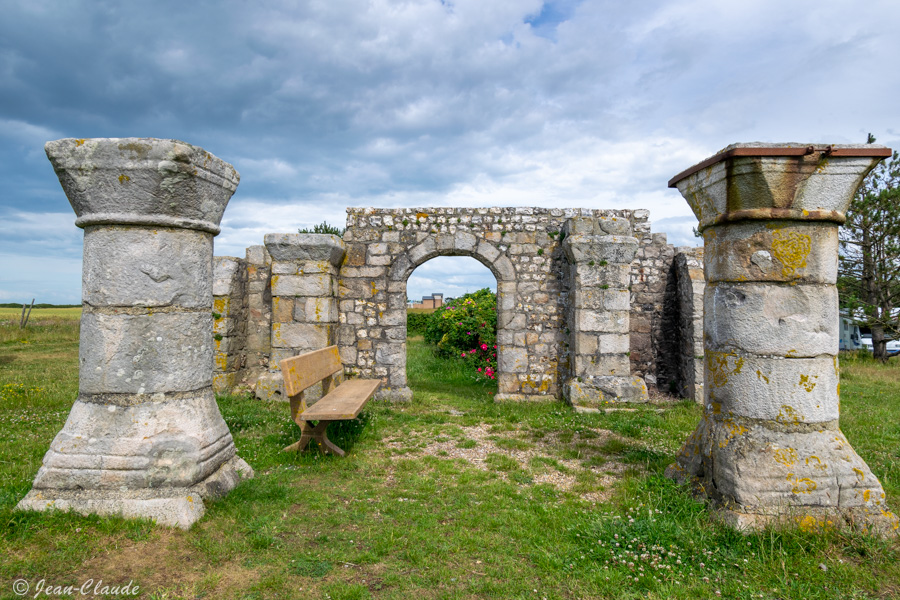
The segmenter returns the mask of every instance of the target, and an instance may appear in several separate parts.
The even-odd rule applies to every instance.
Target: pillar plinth
[[[838,302],[837,286],[838,230],[853,195],[865,176],[890,150],[879,146],[734,145],[674,178],[669,185],[678,188],[697,216],[703,236],[706,285],[704,296],[704,411],[702,420],[666,473],[679,481],[690,481],[719,508],[724,519],[739,528],[761,526],[774,520],[793,520],[802,526],[851,524],[861,529],[896,530],[898,519],[886,509],[882,486],[839,429]]]
[[[54,508],[79,512],[151,518],[162,524],[187,528],[204,513],[203,498],[226,493],[242,478],[252,476],[252,469],[237,456],[230,431],[221,416],[213,394],[212,270],[213,242],[224,210],[240,179],[233,167],[201,149],[175,140],[131,139],[65,139],[47,143],[45,149],[84,232],[79,395],[63,428],[53,441],[30,491],[17,508],[43,510]]]

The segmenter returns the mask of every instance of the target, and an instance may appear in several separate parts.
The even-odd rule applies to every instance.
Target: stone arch
[[[407,296],[406,284],[415,269],[430,260],[442,256],[463,256],[473,258],[486,267],[494,276],[497,284],[498,338],[512,338],[512,332],[508,330],[513,321],[513,310],[515,306],[516,278],[516,270],[513,262],[495,243],[477,240],[474,235],[464,233],[460,235],[440,235],[427,238],[396,258],[389,272],[389,280],[395,284],[402,283],[402,290],[397,284],[389,294],[396,294],[405,301]],[[498,381],[502,383],[515,379],[515,375],[507,371],[510,365],[515,366],[515,360],[508,356],[512,348],[508,345],[498,344]],[[406,378],[406,334],[401,340],[392,340],[392,344],[402,344],[402,352],[399,347],[391,354],[396,356],[396,366],[397,376],[394,380],[399,380],[399,370],[403,373],[402,380]],[[406,391],[394,395],[407,396]],[[403,328],[406,333],[405,320]],[[522,361],[521,355],[517,360]]]
[[[346,250],[338,278],[339,318],[336,338],[346,370],[363,376],[383,378],[382,397],[405,399],[412,397],[406,381],[406,281],[415,268],[433,257],[459,255],[473,257],[492,271],[498,282],[498,399],[523,399],[565,396],[574,404],[587,407],[608,398],[647,396],[642,379],[635,385],[629,377],[628,291],[630,264],[637,242],[632,236],[634,214],[630,211],[599,211],[583,209],[499,208],[439,208],[411,209],[348,208],[347,228],[343,238]]]

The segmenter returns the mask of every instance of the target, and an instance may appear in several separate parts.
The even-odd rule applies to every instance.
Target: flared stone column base
[[[738,528],[759,528],[773,522],[792,522],[804,527],[849,525],[856,529],[885,533],[898,531],[898,518],[886,508],[884,489],[866,464],[856,453],[835,422],[821,425],[763,425],[758,421],[705,415],[697,429],[687,441],[674,464],[667,469],[666,475],[680,483],[691,483],[697,494],[709,498],[719,510],[718,514],[724,521]]]
[[[254,474],[252,468],[243,460],[235,456],[220,466],[218,470],[198,484],[185,488],[162,488],[127,490],[86,490],[32,489],[17,505],[16,509],[42,511],[53,510],[72,511],[83,515],[94,514],[106,516],[117,515],[128,518],[149,518],[161,525],[186,529],[202,517],[205,511],[203,499],[224,496],[242,480],[252,478]]]
[[[569,380],[563,389],[565,399],[578,411],[591,412],[602,408],[607,404],[615,402],[626,403],[644,403],[649,402],[648,390],[643,379],[637,376],[595,376]]]

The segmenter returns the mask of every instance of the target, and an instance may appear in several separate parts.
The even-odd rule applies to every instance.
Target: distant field
[[[437,309],[429,309],[425,308],[415,309],[409,308],[411,309],[407,309],[407,312],[411,314],[429,314],[433,313]]]
[[[29,319],[29,324],[40,321],[57,320],[76,320],[80,319],[82,309],[80,307],[74,308],[39,308],[35,307],[31,312]],[[0,322],[7,321],[12,321],[17,324],[21,320],[22,311],[21,307],[17,308],[4,308],[0,307]]]

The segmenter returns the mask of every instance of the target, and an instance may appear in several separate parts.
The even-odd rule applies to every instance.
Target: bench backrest
[[[343,369],[338,352],[337,346],[329,346],[329,347],[282,360],[280,364],[284,382],[286,394],[290,397],[295,396],[310,386]]]

